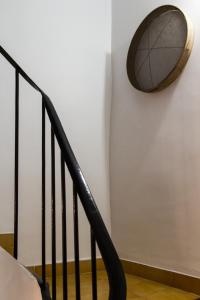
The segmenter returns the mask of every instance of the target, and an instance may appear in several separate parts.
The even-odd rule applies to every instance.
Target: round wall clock
[[[169,5],[165,5],[157,8],[146,17],[137,30],[132,40],[129,50],[127,60],[127,71],[129,79],[132,85],[139,90],[146,92],[150,92],[159,91],[171,84],[179,75],[183,69],[190,55],[193,44],[193,29],[191,23],[184,13],[177,7]]]

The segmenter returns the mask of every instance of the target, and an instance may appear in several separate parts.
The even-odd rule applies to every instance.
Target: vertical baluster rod
[[[67,300],[68,298],[68,294],[67,283],[68,285],[67,278],[67,236],[66,217],[66,192],[65,183],[65,164],[64,159],[62,153],[61,156],[61,182],[62,200],[62,247],[63,265],[63,300]]]
[[[96,244],[95,237],[91,228],[91,259],[92,275],[92,298],[93,300],[97,300],[97,276],[96,259]]]
[[[52,300],[56,300],[56,213],[55,194],[55,138],[54,133],[52,128],[51,130],[51,175],[52,196],[52,205],[51,209],[52,225]]]
[[[19,73],[17,69],[15,71],[15,158],[14,177],[14,256],[17,260],[18,256],[18,199],[19,193],[18,189],[19,181]]]
[[[76,300],[80,300],[81,299],[80,294],[80,265],[79,260],[80,262],[79,253],[79,235],[78,216],[78,208],[77,193],[76,188],[74,183],[73,186],[73,203],[74,221],[74,245],[75,263],[75,280],[76,296]]]
[[[45,128],[45,105],[43,100],[42,103],[42,276],[43,284],[45,287],[46,279],[46,159],[45,155],[46,151],[45,141],[46,137]]]

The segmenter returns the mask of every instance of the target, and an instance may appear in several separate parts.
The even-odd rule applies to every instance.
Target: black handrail
[[[16,68],[15,70],[15,166],[14,168],[15,176],[14,191],[15,189],[14,198],[14,229],[15,233],[14,238],[14,256],[17,260],[18,254],[18,195],[19,173],[19,74]]]
[[[46,110],[51,124],[52,134],[52,138],[55,136],[60,147],[62,158],[66,164],[74,184],[74,189],[78,194],[91,227],[95,239],[97,243],[105,265],[108,276],[110,290],[109,295],[109,300],[126,300],[126,283],[124,273],[118,256],[109,234],[104,223],[88,186],[78,163],[67,138],[60,120],[50,99],[26,73],[22,69],[4,49],[0,45],[0,52],[9,62],[15,69],[17,73],[21,75],[28,83],[42,95],[43,106]],[[55,192],[53,189],[53,205],[55,205],[54,200]],[[43,192],[43,206],[45,206],[44,199],[44,189]],[[43,157],[44,155],[45,147],[43,144]],[[43,171],[43,180],[44,182],[45,175]],[[43,275],[45,278],[45,270],[43,270]],[[55,253],[53,253],[54,258],[55,260]],[[43,111],[43,119],[44,117],[44,109]],[[42,136],[46,136],[44,132]],[[94,252],[94,244],[93,246],[93,254]],[[45,236],[44,232],[42,236]],[[44,125],[44,118],[43,123]]]

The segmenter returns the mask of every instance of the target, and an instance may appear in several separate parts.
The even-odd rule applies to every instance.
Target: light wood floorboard
[[[177,289],[155,282],[138,277],[130,275],[126,275],[127,281],[128,296],[127,299],[130,300],[193,300],[200,299],[197,295],[190,293],[185,292],[181,290]],[[103,271],[98,271],[98,300],[108,300],[108,283],[106,273]],[[92,300],[91,293],[91,273],[81,274],[81,286],[82,300]],[[69,300],[75,300],[74,275],[68,275],[69,289]],[[57,275],[57,300],[62,300],[62,277]],[[51,283],[51,278],[48,278],[49,283]]]

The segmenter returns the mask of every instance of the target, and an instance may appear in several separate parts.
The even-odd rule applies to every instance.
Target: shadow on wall
[[[105,118],[104,122],[105,142],[105,158],[106,170],[108,170],[107,174],[106,183],[108,186],[107,190],[109,191],[108,199],[110,199],[110,161],[109,163],[110,157],[110,133],[111,111],[112,91],[112,78],[111,59],[111,55],[110,53],[106,53],[105,66],[105,70],[104,89],[104,112],[103,114]]]
[[[127,203],[124,205],[126,212],[126,219],[125,223],[128,228],[135,228],[128,238],[132,238],[135,230],[139,231],[136,237],[134,248],[130,250],[140,259],[145,259],[147,263],[151,264],[152,260],[159,260],[160,250],[166,248],[169,234],[175,236],[170,242],[170,251],[175,251],[180,258],[182,252],[181,245],[177,243],[179,237],[176,231],[177,220],[176,205],[173,199],[170,176],[173,176],[173,171],[169,165],[167,165],[170,159],[170,151],[173,150],[169,148],[170,139],[173,138],[173,133],[166,133],[165,122],[172,103],[173,98],[177,88],[177,81],[168,90],[148,95],[137,91],[134,92],[133,107],[134,111],[132,115],[127,111],[123,124],[124,128],[122,142],[124,146],[123,153],[118,161],[120,166],[118,170],[123,170],[123,186],[127,189],[130,196],[125,201],[121,190],[121,198]],[[169,233],[168,223],[174,228],[174,232]],[[167,214],[158,214],[162,210],[167,210]],[[130,200],[134,204],[130,209]]]
[[[182,112],[178,112],[182,100],[179,92],[180,77],[167,89],[157,93],[146,94],[131,88],[124,70],[114,69],[114,77],[111,119],[111,183],[111,199],[113,236],[122,257],[143,262],[147,264],[157,263],[158,265],[165,261],[165,266],[173,268],[175,262],[174,251],[180,261],[184,259],[182,244],[179,240],[184,238],[184,234],[180,228],[186,217],[188,209],[177,211],[177,204],[182,197],[182,204],[187,208],[186,193],[186,187],[182,185],[184,181],[181,165],[184,160],[184,154],[181,150],[182,145],[177,145],[177,140],[183,141],[184,130],[176,122],[182,122]],[[173,184],[173,176],[177,177]],[[175,194],[179,194],[177,200]],[[185,240],[188,236],[185,232]],[[175,169],[178,165],[180,168]]]

